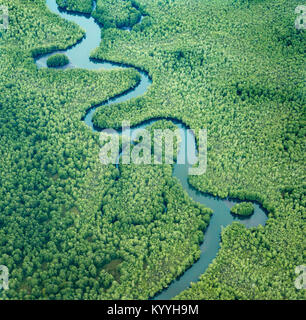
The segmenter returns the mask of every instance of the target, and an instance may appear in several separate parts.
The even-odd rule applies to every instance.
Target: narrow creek
[[[195,263],[178,278],[170,283],[168,287],[154,297],[153,300],[164,300],[171,299],[184,290],[190,287],[191,282],[196,282],[216,256],[220,247],[220,236],[222,227],[229,225],[234,221],[238,221],[243,224],[248,228],[257,226],[260,224],[264,226],[267,219],[267,215],[264,211],[257,203],[253,203],[255,209],[253,214],[249,217],[243,217],[235,216],[230,213],[230,208],[240,200],[224,199],[201,193],[188,184],[188,174],[189,164],[174,164],[173,176],[177,178],[184,189],[193,200],[202,204],[214,211],[208,227],[205,232],[204,240],[200,247],[201,251],[201,256]],[[64,51],[57,51],[40,57],[36,59],[37,68],[47,68],[46,62],[49,56],[59,52],[64,53],[69,57],[70,64],[64,68],[81,68],[91,70],[103,69],[126,68],[130,65],[120,65],[110,62],[95,62],[89,59],[91,51],[99,46],[101,39],[101,33],[99,25],[95,22],[93,18],[83,15],[70,13],[59,10],[55,0],[46,0],[47,7],[54,13],[69,21],[75,22],[86,31],[86,37],[76,45]],[[152,82],[147,73],[137,69],[141,76],[140,82],[135,88],[102,103],[88,110],[83,120],[93,131],[97,131],[93,125],[92,118],[97,108],[103,105],[106,106],[136,98],[145,94]],[[182,123],[178,121],[172,121],[180,130],[182,141],[185,139],[196,148],[195,137],[187,132],[187,127]],[[138,128],[144,128],[148,125],[154,123],[158,119],[152,120],[131,129],[131,133]],[[186,148],[181,148],[179,157],[188,151]]]

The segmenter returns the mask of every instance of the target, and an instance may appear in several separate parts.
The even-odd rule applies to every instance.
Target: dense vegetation
[[[235,205],[231,208],[230,212],[233,214],[244,216],[248,216],[252,215],[254,211],[254,207],[252,203],[248,202],[243,202]]]
[[[122,119],[128,119],[133,123],[156,117],[174,117],[183,121],[191,128],[208,128],[208,169],[206,175],[190,178],[189,182],[199,190],[223,197],[229,196],[243,200],[256,200],[269,210],[269,219],[264,229],[238,231],[233,227],[225,228],[228,236],[222,238],[222,247],[217,258],[194,287],[181,294],[180,298],[203,298],[207,299],[230,298],[292,298],[303,297],[304,293],[294,288],[295,266],[303,263],[303,215],[305,203],[305,167],[304,163],[305,143],[305,103],[304,90],[305,32],[294,28],[295,15],[293,10],[300,2],[286,0],[237,2],[216,0],[212,1],[139,1],[144,7],[151,19],[151,25],[140,32],[135,30],[127,34],[115,29],[104,30],[100,48],[93,55],[97,57],[127,62],[148,70],[154,82],[146,96],[105,110],[98,110],[94,120],[97,126],[101,120],[109,126],[118,126]]]
[[[47,59],[47,66],[49,67],[53,67],[53,68],[57,67],[61,67],[65,66],[69,64],[69,58],[64,54],[55,54],[51,56]]]
[[[172,178],[171,168],[161,166],[157,171],[151,166],[122,168],[122,178],[118,179],[118,168],[101,166],[99,159],[99,136],[91,132],[81,120],[88,108],[134,86],[139,80],[139,74],[135,70],[90,72],[76,69],[64,71],[37,69],[30,54],[55,49],[62,34],[69,34],[72,40],[83,34],[76,28],[64,23],[46,11],[40,0],[31,5],[31,12],[36,13],[37,25],[49,17],[49,31],[55,38],[44,45],[43,33],[39,38],[35,23],[17,23],[12,19],[10,28],[1,42],[1,88],[0,103],[1,139],[3,143],[1,147],[0,232],[0,263],[8,266],[10,271],[10,290],[1,292],[1,298],[50,298],[98,298],[147,297],[154,294],[179,274],[199,256],[199,243],[203,238],[203,232],[209,222],[210,210],[193,203],[183,191],[178,182]],[[18,0],[17,5],[6,2],[14,16],[29,14],[28,6]],[[27,31],[25,39],[14,42],[24,25]],[[64,48],[71,44],[68,39],[62,39],[59,48]],[[130,185],[130,175],[135,181],[135,186]],[[128,209],[130,214],[123,214]]]
[[[68,11],[79,12],[89,14],[92,12],[93,4],[93,0],[56,0],[57,3],[61,9],[64,9]]]
[[[131,27],[137,23],[140,19],[143,12],[139,6],[135,1],[113,0],[97,0],[96,10],[93,13],[93,17],[100,23],[103,28],[117,27],[120,28],[127,27]]]
[[[0,37],[0,155],[0,264],[8,265],[10,272],[10,290],[0,292],[0,299],[65,299],[148,298],[167,285],[199,257],[199,245],[211,214],[210,210],[191,201],[178,182],[173,179],[170,166],[102,166],[99,162],[99,136],[90,131],[81,120],[88,108],[135,85],[138,74],[134,69],[98,72],[79,70],[37,70],[32,55],[67,48],[85,36],[82,30],[50,13],[46,8],[44,0],[0,0],[10,8],[10,28]],[[96,113],[95,123],[103,127],[120,126],[123,118],[135,124],[154,117],[173,117],[182,120],[191,128],[208,128],[208,170],[206,175],[191,178],[190,183],[199,190],[223,197],[229,196],[261,202],[270,212],[265,228],[247,229],[237,222],[223,230],[221,248],[217,257],[196,284],[177,297],[183,299],[304,299],[305,292],[294,287],[295,267],[306,262],[303,253],[305,201],[305,110],[304,91],[305,32],[294,28],[294,9],[300,2],[295,0],[238,1],[228,0],[138,0],[137,5],[149,15],[140,25],[135,25],[130,33],[119,29],[131,15],[130,6],[104,21],[110,21],[110,27],[102,29],[102,45],[94,52],[93,57],[132,64],[149,71],[154,83],[145,96],[110,108],[101,107]],[[70,0],[68,9],[86,12],[85,2]],[[120,8],[122,1],[102,1],[113,8],[113,2]],[[161,126],[170,125],[162,121]]]

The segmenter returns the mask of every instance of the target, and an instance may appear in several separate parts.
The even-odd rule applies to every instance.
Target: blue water
[[[186,164],[174,164],[173,176],[177,178],[184,189],[193,200],[200,203],[213,210],[214,213],[211,218],[210,223],[205,232],[204,240],[200,247],[201,251],[200,259],[191,266],[182,276],[175,280],[165,289],[154,297],[155,300],[163,300],[170,299],[189,287],[191,282],[196,282],[216,256],[220,247],[220,240],[221,228],[229,225],[234,221],[238,221],[243,224],[248,228],[257,226],[260,224],[264,226],[267,219],[267,215],[257,203],[253,203],[255,208],[253,216],[247,217],[243,217],[235,216],[230,213],[230,208],[240,200],[221,199],[199,192],[189,185],[188,180],[188,170],[190,166],[187,162]],[[91,51],[99,46],[101,39],[101,32],[100,28],[93,18],[65,12],[59,10],[55,0],[47,0],[46,3],[50,10],[65,19],[76,23],[86,32],[86,36],[81,42],[65,51],[55,51],[65,53],[69,58],[70,64],[64,68],[81,68],[90,70],[124,68],[131,67],[127,65],[120,65],[110,62],[100,62],[92,61],[89,59]],[[152,82],[147,73],[137,69],[141,76],[141,81],[136,87],[125,93],[117,96],[92,108],[87,111],[84,121],[92,131],[97,131],[93,125],[92,119],[96,109],[103,105],[110,105],[121,102],[127,101],[145,94]],[[196,147],[194,136],[187,132],[187,127],[182,123],[178,121],[172,121],[180,130],[182,141],[188,138],[188,143]],[[36,59],[37,68],[46,68],[46,62],[49,56],[56,52],[53,52]],[[131,134],[138,128],[144,128],[158,120],[154,119],[131,129]],[[182,147],[185,143],[181,143],[179,158],[187,153],[186,148]]]

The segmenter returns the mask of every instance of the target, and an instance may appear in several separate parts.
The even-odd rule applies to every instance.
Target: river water
[[[249,217],[243,217],[235,216],[230,213],[230,208],[240,200],[224,199],[201,193],[188,184],[188,170],[191,166],[187,164],[174,164],[173,176],[177,178],[184,189],[193,200],[200,203],[213,210],[213,214],[208,227],[205,232],[204,240],[200,247],[201,251],[201,256],[194,264],[177,279],[171,282],[168,287],[154,297],[153,300],[164,300],[171,299],[184,290],[190,287],[191,282],[196,282],[216,256],[220,247],[220,236],[222,227],[226,227],[236,220],[243,224],[248,228],[257,226],[260,224],[264,226],[267,219],[267,215],[264,211],[257,203],[253,203],[255,209],[253,214]],[[59,52],[64,53],[69,57],[70,64],[64,68],[79,68],[91,70],[105,69],[124,68],[131,67],[128,65],[121,65],[111,62],[99,62],[90,60],[90,55],[91,51],[99,46],[101,39],[101,31],[99,26],[92,17],[79,14],[74,14],[59,10],[55,0],[47,0],[46,3],[48,8],[54,13],[69,21],[77,23],[86,33],[86,37],[76,45],[64,51],[57,51],[43,56],[36,59],[37,68],[47,68],[46,62],[49,56]],[[137,69],[141,76],[139,84],[134,88],[123,94],[119,95],[92,108],[87,111],[84,121],[92,131],[97,131],[93,124],[92,119],[96,109],[103,105],[110,105],[142,96],[148,89],[152,82],[147,73]],[[196,148],[194,136],[187,131],[187,127],[182,123],[178,121],[171,120],[180,130],[182,141],[185,139]],[[143,128],[158,120],[156,118],[131,129],[131,135],[136,129]],[[181,148],[179,156],[186,156],[187,148]]]

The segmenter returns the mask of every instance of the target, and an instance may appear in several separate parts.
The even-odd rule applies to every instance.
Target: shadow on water
[[[170,283],[168,287],[152,298],[155,300],[162,300],[171,299],[184,290],[190,287],[191,282],[196,282],[216,256],[220,247],[220,241],[221,229],[231,224],[235,221],[239,221],[247,228],[255,227],[261,224],[264,226],[267,219],[267,215],[261,206],[253,201],[255,211],[250,217],[241,217],[230,214],[230,207],[241,201],[234,199],[223,199],[199,192],[192,187],[188,182],[188,170],[191,166],[187,164],[174,164],[173,175],[179,180],[183,188],[193,200],[206,206],[212,209],[214,213],[206,230],[204,240],[200,247],[201,253],[199,260],[197,261],[178,278]],[[99,46],[101,39],[101,31],[99,25],[88,15],[69,13],[63,10],[59,10],[55,0],[47,0],[46,3],[49,9],[54,13],[69,21],[76,23],[86,31],[86,36],[76,45],[64,51],[55,51],[67,54],[71,64],[65,67],[70,68],[76,67],[91,70],[134,67],[128,65],[90,59],[90,55],[91,51]],[[117,103],[124,102],[142,95],[147,91],[152,82],[147,72],[134,68],[139,71],[141,78],[138,84],[134,87],[121,94],[87,110],[87,112],[83,120],[93,131],[98,131],[94,126],[92,120],[94,113],[98,107],[110,105]],[[188,132],[187,127],[180,121],[173,119],[167,119],[174,123],[180,130],[182,141],[179,156],[187,156],[187,149],[182,147],[186,142],[196,150],[196,142],[194,136]],[[47,68],[46,62],[49,56],[56,52],[37,57],[36,62],[38,68]],[[146,121],[139,125],[131,129],[131,135],[136,129],[144,128],[162,118],[157,118]]]

